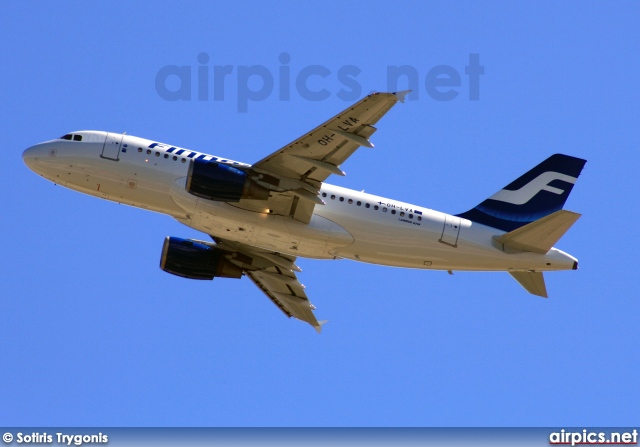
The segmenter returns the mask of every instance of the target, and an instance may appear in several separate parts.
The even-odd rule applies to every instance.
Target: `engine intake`
[[[220,250],[189,239],[185,239],[174,237],[166,237],[163,245],[160,264],[160,268],[166,272],[179,276],[192,279],[207,280],[211,280],[215,277],[237,278],[241,278],[243,269],[232,263],[225,257],[225,253]]]
[[[247,173],[239,169],[226,165],[211,161],[205,161],[201,159],[195,159],[190,163],[186,186],[186,191],[198,197],[216,201],[233,202],[237,202],[243,199],[251,199],[266,200],[269,196],[269,190],[263,187],[248,177]]]

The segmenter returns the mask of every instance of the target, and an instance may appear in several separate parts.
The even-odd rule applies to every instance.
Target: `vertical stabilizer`
[[[562,209],[587,160],[556,153],[472,209],[457,216],[485,225],[500,229],[508,232],[535,221]]]

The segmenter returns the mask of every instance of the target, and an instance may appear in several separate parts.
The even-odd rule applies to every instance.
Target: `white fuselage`
[[[296,256],[323,259],[346,258],[369,263],[412,268],[448,270],[507,271],[539,271],[566,270],[574,268],[575,258],[555,248],[543,255],[529,252],[506,253],[495,246],[493,238],[505,233],[500,230],[425,208],[324,183],[320,192],[326,205],[316,205],[310,223],[305,224],[287,216],[246,210],[228,203],[202,199],[188,193],[185,188],[190,158],[200,158],[235,165],[247,165],[201,153],[158,144],[150,140],[132,136],[93,131],[82,131],[82,141],[54,140],[36,145],[26,150],[23,157],[30,168],[54,183],[101,198],[170,215],[185,225],[210,235]],[[109,143],[114,148],[109,153]]]

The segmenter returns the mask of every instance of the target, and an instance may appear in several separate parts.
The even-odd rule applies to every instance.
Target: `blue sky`
[[[302,7],[298,2],[228,2],[175,2],[6,2],[0,15],[0,75],[4,162],[0,182],[4,195],[0,352],[0,424],[12,426],[621,426],[639,424],[639,305],[637,289],[638,150],[640,7],[633,2],[481,2],[327,2]],[[548,301],[529,295],[505,273],[454,273],[396,269],[343,261],[300,260],[301,277],[321,319],[329,319],[321,336],[303,323],[287,319],[247,280],[190,281],[164,273],[157,267],[164,236],[204,237],[165,216],[104,201],[55,186],[29,171],[20,158],[24,148],[74,130],[90,129],[122,132],[252,163],[308,131],[352,103],[340,99],[339,69],[352,65],[360,71],[352,80],[364,94],[387,89],[387,67],[411,66],[419,75],[418,99],[397,106],[377,124],[373,150],[361,149],[342,166],[348,175],[332,183],[452,213],[471,208],[553,153],[561,152],[589,160],[565,208],[584,214],[557,246],[580,259],[579,271],[547,274]],[[156,87],[156,75],[167,65],[192,67],[191,100],[166,101]],[[198,100],[198,57],[206,52],[211,77],[215,66],[233,66],[221,100]],[[243,68],[261,64],[274,78],[274,91],[239,111],[239,98],[248,92],[237,77]],[[282,66],[294,77],[313,64],[324,67],[330,75],[309,79],[309,88],[330,92],[325,100],[307,101],[291,81],[289,101],[279,98]],[[425,86],[430,70],[444,64],[461,76],[455,99],[435,100]],[[477,54],[485,72],[479,77],[479,100],[470,100],[470,77],[464,73],[471,54]],[[180,86],[175,76],[166,82],[170,90]],[[261,83],[254,78],[248,88],[260,91]]]

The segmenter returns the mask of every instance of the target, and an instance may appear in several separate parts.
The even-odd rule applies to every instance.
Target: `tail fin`
[[[508,232],[562,209],[587,160],[556,153],[471,210],[457,216],[485,225],[500,229]]]

